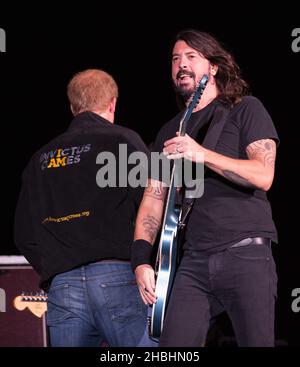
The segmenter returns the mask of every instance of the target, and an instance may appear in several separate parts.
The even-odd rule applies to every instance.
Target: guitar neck
[[[189,108],[186,108],[182,117],[179,124],[179,133],[182,137],[185,134],[187,125],[187,122],[191,113],[191,111],[189,114]]]
[[[167,218],[170,214],[170,212],[174,209],[175,205],[176,198],[177,188],[175,185],[175,179],[177,172],[175,171],[179,168],[178,167],[177,163],[174,161],[171,174],[170,184],[169,188],[165,207],[163,220],[162,225],[162,229],[164,229],[166,224]],[[161,239],[162,241],[162,236]]]
[[[166,219],[175,206],[175,202],[176,198],[177,188],[181,182],[179,179],[181,173],[181,166],[175,159],[172,169],[169,189],[165,207],[164,216],[162,224],[162,228],[165,228]],[[197,105],[201,97],[206,85],[208,80],[208,76],[204,75],[201,80],[195,92],[191,101],[185,110],[179,124],[179,133],[182,137],[186,131],[187,123],[194,109]],[[175,181],[176,177],[178,180]]]

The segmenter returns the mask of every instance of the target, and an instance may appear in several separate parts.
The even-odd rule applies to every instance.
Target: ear
[[[75,115],[75,114],[73,106],[70,104],[70,108],[73,115],[74,117]]]
[[[111,113],[115,113],[117,98],[118,97],[113,97],[110,103],[109,108],[109,112]]]
[[[211,75],[215,76],[216,75],[218,70],[218,66],[216,65],[211,64],[210,67],[210,69]]]

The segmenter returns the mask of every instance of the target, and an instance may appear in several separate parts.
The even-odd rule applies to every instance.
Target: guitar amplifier
[[[16,307],[16,300],[22,299],[21,295],[25,293],[33,295],[40,291],[38,285],[39,277],[33,269],[22,256],[0,256],[0,347],[47,347],[47,334],[45,318],[45,313],[37,303],[33,305],[35,307],[26,307],[32,305],[24,302],[20,307]],[[41,311],[34,314],[35,308]],[[13,258],[12,262],[9,258]]]

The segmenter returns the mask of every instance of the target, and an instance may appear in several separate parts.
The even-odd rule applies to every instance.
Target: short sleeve
[[[273,139],[278,146],[279,142],[279,138],[273,122],[271,117],[261,102],[257,98],[248,96],[244,98],[240,104],[240,108],[239,115],[241,127],[241,148],[246,149],[248,145],[258,140],[265,139]]]
[[[182,114],[180,113],[162,127],[157,135],[152,148],[151,159],[151,163],[150,178],[164,183],[169,187],[171,177],[171,173],[173,164],[173,161],[166,158],[166,157],[163,153],[164,143],[169,139],[175,137],[179,127],[179,121],[178,117]]]

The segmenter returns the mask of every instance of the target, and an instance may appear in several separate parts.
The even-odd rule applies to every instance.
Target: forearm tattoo
[[[146,187],[145,191],[145,195],[146,195],[158,200],[164,200],[165,195],[166,191],[166,187],[163,187],[162,181],[161,183],[160,181],[157,185],[153,186],[149,183],[148,187]]]
[[[145,233],[149,236],[150,242],[154,242],[157,234],[159,230],[160,226],[160,221],[158,220],[153,216],[148,215],[142,221]]]
[[[260,160],[263,164],[265,166],[269,166],[273,168],[275,166],[276,150],[276,144],[274,140],[270,139],[264,139],[256,141],[248,146],[246,150],[249,159],[256,159]]]

